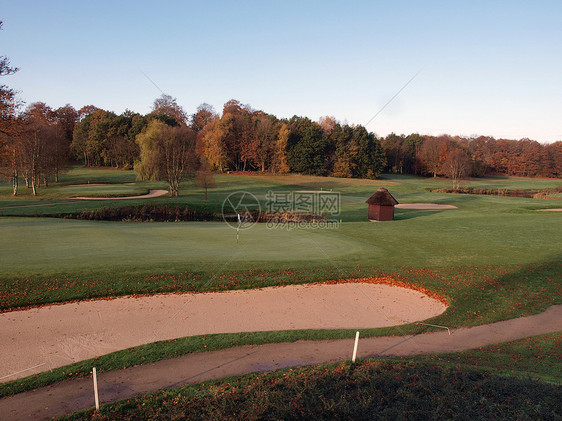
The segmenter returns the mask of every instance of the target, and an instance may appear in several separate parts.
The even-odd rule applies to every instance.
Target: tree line
[[[20,179],[36,194],[38,188],[58,179],[60,174],[74,162],[81,162],[86,166],[108,166],[135,170],[139,179],[167,180],[171,196],[178,196],[180,182],[185,176],[196,175],[196,181],[205,190],[213,185],[212,173],[230,171],[284,173],[298,173],[323,176],[377,178],[383,172],[450,177],[455,183],[466,177],[496,174],[554,177],[562,177],[562,141],[544,145],[528,139],[514,140],[479,137],[427,136],[416,134],[378,137],[363,126],[344,124],[329,115],[314,122],[306,117],[279,118],[233,99],[225,103],[220,114],[207,104],[201,104],[191,116],[169,95],[164,94],[155,100],[150,113],[144,115],[128,110],[119,114],[90,105],[77,110],[70,105],[54,109],[39,101],[24,108],[15,91],[4,85],[0,85],[0,175],[12,182],[14,196],[18,193]],[[5,56],[0,56],[0,77],[8,76],[18,71]]]
[[[470,175],[475,177],[497,174],[515,176],[548,177],[562,177],[562,142],[558,141],[550,144],[544,144],[525,138],[520,140],[498,139],[486,136],[472,137],[455,137],[447,135],[437,136],[421,136],[415,133],[408,136],[391,134],[382,139],[382,144],[387,160],[386,172],[426,175],[444,175],[454,179],[455,172],[460,172],[466,176]]]
[[[276,173],[296,173],[342,177],[376,178],[383,172],[423,175],[442,176],[458,179],[468,176],[481,176],[495,174],[525,176],[562,177],[562,142],[543,144],[528,139],[514,140],[486,137],[432,136],[416,134],[404,135],[389,134],[385,137],[377,137],[363,126],[343,124],[331,116],[321,117],[317,123],[305,117],[294,116],[289,119],[281,119],[233,99],[225,103],[221,115],[208,104],[201,104],[193,115],[188,116],[172,97],[164,95],[154,102],[151,113],[144,116],[127,111],[119,115],[98,108],[77,123],[71,148],[76,159],[82,159],[85,165],[104,165],[131,168],[141,155],[137,136],[146,129],[151,120],[157,120],[169,126],[187,127],[191,129],[196,152],[205,167],[213,171],[256,171]]]
[[[228,101],[219,115],[209,104],[201,104],[193,115],[188,115],[171,95],[163,95],[155,100],[150,113],[143,115],[127,110],[120,115],[91,105],[76,110],[70,105],[54,109],[41,102],[31,104],[21,112],[2,116],[2,174],[11,180],[16,195],[20,178],[35,192],[38,187],[54,180],[73,162],[81,162],[86,166],[107,166],[136,170],[139,179],[167,179],[171,195],[177,195],[182,177],[197,174],[198,183],[204,188],[212,186],[211,173],[233,171],[251,172],[292,173],[342,177],[377,178],[383,172],[450,177],[455,182],[467,177],[494,174],[529,176],[560,177],[562,173],[562,141],[544,145],[528,139],[514,140],[477,137],[430,136],[417,134],[377,137],[363,126],[343,124],[328,115],[317,122],[305,117],[282,119],[233,100]]]

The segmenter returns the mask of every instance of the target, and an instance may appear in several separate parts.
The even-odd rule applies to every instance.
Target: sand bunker
[[[123,200],[132,199],[147,198],[158,197],[166,194],[169,192],[166,190],[150,190],[148,194],[142,195],[133,196],[113,197],[86,197],[82,196],[78,197],[72,197],[69,199],[82,200]]]
[[[446,205],[430,203],[403,203],[395,206],[396,208],[403,209],[424,209],[428,210],[435,209],[433,210],[442,209],[457,209],[457,207],[453,205]]]
[[[354,283],[291,286],[253,290],[195,294],[169,294],[135,298],[125,297],[109,300],[98,300],[49,306],[0,314],[0,356],[0,381],[6,381],[130,347],[162,340],[202,334],[303,329],[349,329],[382,327],[423,320],[441,314],[446,308],[445,304],[416,290],[383,284]]]
[[[541,209],[538,211],[545,211],[558,212],[562,212],[562,208],[553,208],[551,209]]]

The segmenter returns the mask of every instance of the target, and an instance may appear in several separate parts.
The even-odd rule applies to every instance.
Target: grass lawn
[[[555,419],[561,415],[560,386],[544,382],[548,381],[560,384],[560,348],[561,334],[557,333],[483,348],[479,350],[453,354],[382,360],[365,360],[355,364],[343,363],[281,370],[270,373],[250,375],[168,390],[101,406],[100,412],[84,411],[62,418],[66,420],[99,419],[301,419],[365,419],[384,418],[397,419]],[[511,376],[523,372],[530,373],[522,377]]]
[[[140,194],[154,188],[166,188],[163,183],[144,182],[133,185],[123,185],[135,181],[134,173],[127,171],[76,168],[64,175],[61,184],[41,189],[38,197],[32,197],[24,187],[20,198],[11,198],[8,184],[0,184],[0,278],[0,309],[107,296],[179,291],[221,290],[312,282],[334,279],[386,275],[433,290],[448,298],[451,307],[432,321],[451,326],[470,326],[540,312],[550,305],[562,303],[562,214],[555,212],[536,212],[537,209],[562,207],[560,200],[431,193],[430,189],[451,185],[447,180],[408,176],[386,175],[380,180],[362,180],[301,176],[253,176],[217,175],[217,188],[210,190],[208,203],[203,200],[203,193],[190,180],[183,183],[180,198],[161,197],[145,200],[71,201],[70,196],[97,194]],[[91,221],[50,218],[46,216],[92,209],[148,203],[203,207],[219,214],[223,200],[232,192],[249,191],[257,197],[265,209],[267,191],[320,190],[332,190],[341,194],[341,223],[337,229],[269,229],[262,223],[240,233],[240,241],[236,243],[236,231],[221,222],[147,223]],[[395,222],[368,223],[365,200],[380,186],[386,186],[400,203],[426,202],[456,205],[459,209],[438,211],[397,209]],[[238,344],[343,337],[353,336],[351,331],[306,331],[269,333],[241,336],[220,336],[215,338],[217,349]],[[159,359],[200,349],[197,338],[185,338],[172,345],[155,344],[140,353],[109,357],[105,370],[135,364],[141,355]],[[553,188],[562,183],[558,180],[494,177],[466,182],[475,187],[525,189]],[[417,325],[400,328],[365,331],[363,336],[417,332]],[[70,370],[85,376],[92,365],[88,362]],[[48,382],[59,380],[65,369],[59,369]],[[102,186],[70,186],[87,183],[107,183]]]
[[[86,193],[97,186],[67,187],[84,181],[110,183],[108,189],[135,179],[133,173],[126,171],[75,168],[65,176],[63,185],[42,189],[39,198],[25,197],[24,204],[46,204],[63,200],[64,204],[35,207],[11,207],[0,211],[11,217],[0,218],[0,309],[91,297],[170,291],[241,288],[386,273],[408,274],[409,281],[429,283],[456,301],[461,285],[453,285],[450,279],[432,283],[410,273],[424,269],[452,275],[474,271],[474,285],[480,284],[487,275],[497,279],[529,271],[533,286],[538,282],[532,268],[557,270],[562,252],[562,215],[555,212],[536,212],[540,208],[561,206],[558,200],[430,193],[429,189],[450,184],[447,180],[406,176],[387,176],[382,180],[362,180],[301,176],[217,176],[217,188],[209,191],[209,202],[204,202],[202,192],[189,181],[184,182],[181,198],[147,198],[147,202],[207,207],[218,213],[225,198],[234,191],[247,191],[259,198],[265,209],[267,192],[309,189],[331,189],[341,194],[341,214],[335,218],[344,221],[335,229],[268,229],[263,223],[242,231],[237,244],[235,230],[221,222],[141,223],[70,220],[66,219],[20,217],[26,215],[48,215],[109,206],[126,206],[144,202],[139,200],[79,201],[69,203],[60,193],[70,188],[73,195]],[[381,185],[387,186],[400,202],[427,202],[457,205],[458,209],[437,211],[397,209],[395,222],[373,223],[366,221],[366,199]],[[496,177],[469,182],[483,186],[552,187],[561,182],[554,180]],[[561,277],[554,272],[546,286],[540,285],[539,291],[550,289],[550,302],[557,302]],[[9,197],[9,185],[0,188],[1,205],[20,203]],[[146,191],[163,183],[140,183],[126,188]]]

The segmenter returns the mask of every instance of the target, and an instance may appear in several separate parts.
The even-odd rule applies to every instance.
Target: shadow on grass
[[[412,219],[416,218],[425,217],[437,214],[443,212],[443,210],[420,210],[412,209],[410,210],[395,210],[394,220],[397,221]]]

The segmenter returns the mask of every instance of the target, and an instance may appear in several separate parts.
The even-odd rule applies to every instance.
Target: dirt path
[[[169,192],[166,190],[149,190],[149,194],[133,196],[113,197],[88,197],[82,196],[76,197],[72,197],[69,199],[78,200],[125,200],[132,199],[149,198],[158,197],[166,194]]]
[[[205,334],[304,329],[355,329],[391,326],[431,318],[445,311],[447,307],[443,303],[418,291],[384,284],[355,282],[355,283],[296,285],[260,289],[194,294],[164,294],[142,297],[124,297],[108,300],[95,300],[42,307],[0,314],[0,383],[116,351],[156,341]]]
[[[291,343],[239,347],[220,351],[191,354],[178,358],[100,374],[98,380],[101,402],[106,403],[181,385],[190,384],[253,372],[260,372],[295,366],[333,362],[350,359],[353,345],[353,339],[330,341],[302,341]],[[540,314],[476,327],[455,329],[450,336],[446,331],[413,336],[372,338],[360,340],[358,358],[445,352],[456,352],[488,345],[562,330],[562,305],[557,305]],[[20,420],[43,419],[92,407],[93,403],[92,378],[86,378],[67,381],[0,400],[0,419]]]

